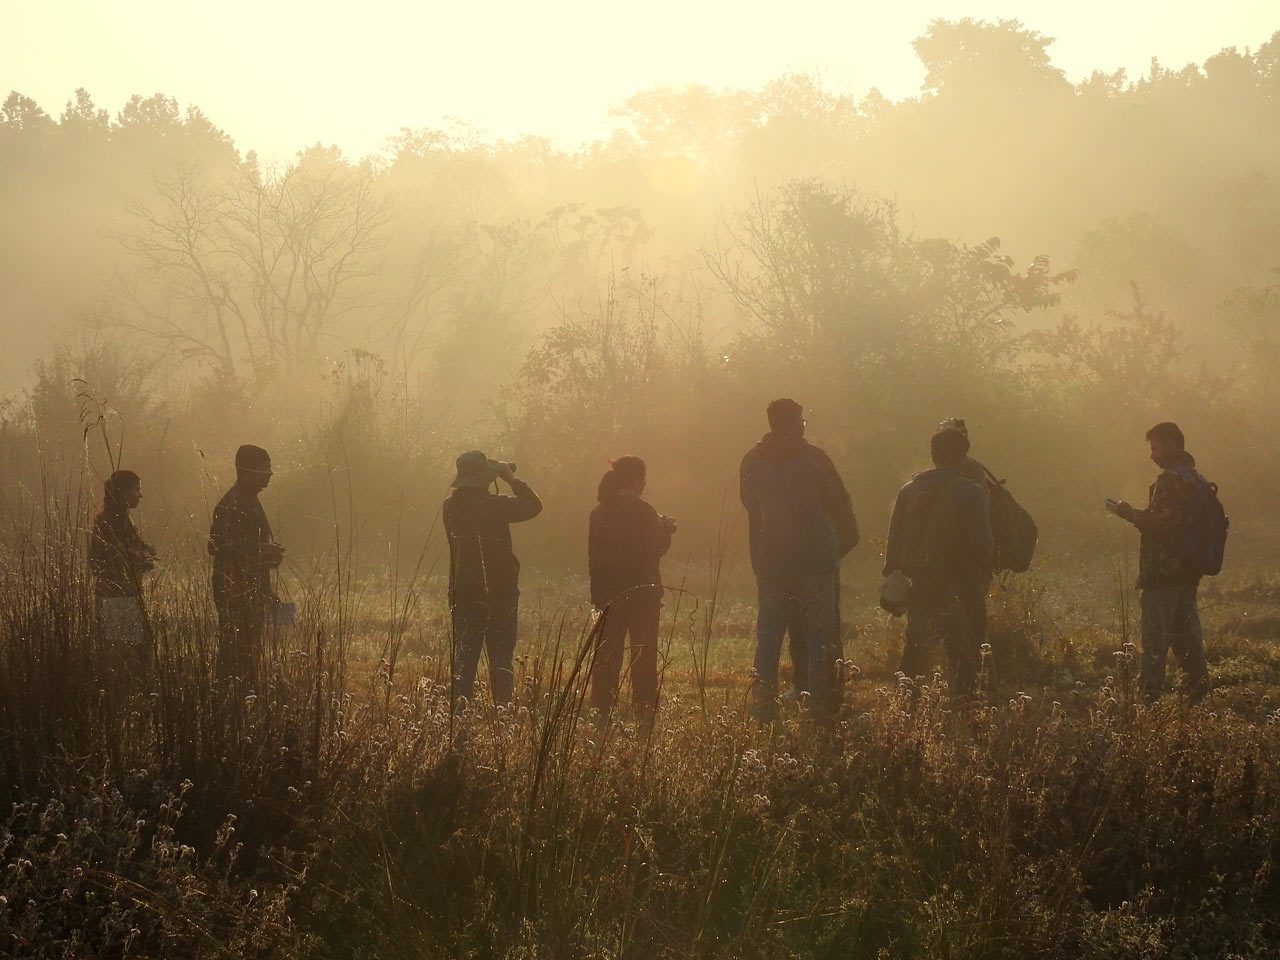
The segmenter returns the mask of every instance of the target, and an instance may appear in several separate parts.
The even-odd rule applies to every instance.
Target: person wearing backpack
[[[965,611],[970,618],[970,625],[980,645],[985,640],[987,624],[986,600],[994,574],[1000,572],[1022,573],[1029,569],[1038,538],[1038,531],[1034,519],[1013,497],[1002,481],[970,453],[966,455],[960,469],[964,476],[982,485],[987,490],[994,547],[990,571],[982,590],[969,593]],[[965,420],[952,418],[940,422],[938,429],[955,428],[971,441]],[[982,602],[971,602],[979,598]]]
[[[975,634],[973,608],[982,607],[985,619],[985,590],[990,581],[993,544],[987,488],[963,474],[963,466],[970,447],[965,432],[946,426],[933,434],[930,444],[934,469],[917,474],[899,492],[893,510],[886,542],[884,573],[887,582],[905,577],[910,583],[906,598],[906,634],[900,670],[910,679],[928,674],[930,649],[940,641],[946,653],[948,683],[953,694],[970,695],[976,684],[980,662],[981,637]]]
[[[1210,684],[1197,605],[1197,592],[1201,576],[1215,574],[1221,569],[1227,522],[1217,498],[1217,488],[1198,474],[1194,457],[1185,450],[1185,438],[1180,428],[1172,422],[1161,422],[1146,432],[1151,460],[1162,470],[1150,487],[1148,508],[1139,509],[1124,501],[1115,502],[1112,511],[1138,528],[1140,533],[1139,578],[1142,647],[1140,685],[1144,696],[1152,702],[1164,692],[1167,655],[1171,648],[1188,677],[1188,691],[1193,703],[1207,694]]]
[[[839,561],[858,543],[859,533],[851,499],[830,457],[804,438],[806,423],[801,404],[787,397],[772,402],[767,409],[770,431],[745,455],[740,468],[740,498],[748,514],[750,554],[758,589],[757,644],[754,663],[757,714],[763,718],[771,716],[776,699],[781,645],[789,624],[800,631],[807,651],[808,668],[807,679],[813,713],[824,720],[833,717],[836,706],[835,666],[839,643]]]

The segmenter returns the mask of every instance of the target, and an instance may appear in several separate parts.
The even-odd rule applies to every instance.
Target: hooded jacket
[[[1198,582],[1200,576],[1187,571],[1179,550],[1179,539],[1188,526],[1194,523],[1195,491],[1192,480],[1197,475],[1195,458],[1187,451],[1177,451],[1161,464],[1161,472],[1149,488],[1149,503],[1146,509],[1133,511],[1128,518],[1141,532],[1138,588],[1191,585]]]
[[[994,542],[990,521],[988,492],[985,486],[967,477],[959,467],[943,467],[921,472],[899,490],[893,510],[886,542],[884,571],[885,577],[900,569],[914,580],[922,578],[922,571],[910,569],[922,544],[928,541],[936,553],[925,576],[936,581],[932,586],[946,586],[989,573]],[[942,531],[937,538],[930,541],[931,532],[928,528],[935,525]],[[947,498],[939,503],[937,497]]]
[[[661,600],[660,558],[670,549],[672,535],[653,507],[634,493],[606,494],[590,514],[588,548],[591,601],[600,610],[623,595]],[[638,591],[636,587],[650,587]]]
[[[858,544],[859,533],[850,497],[832,461],[824,452],[801,437],[785,436],[770,432],[743,459],[740,470],[740,496],[749,518],[750,552],[754,573],[762,577],[805,576],[835,572],[842,557]]]

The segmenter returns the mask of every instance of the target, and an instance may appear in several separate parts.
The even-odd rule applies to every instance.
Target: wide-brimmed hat
[[[482,451],[474,450],[461,454],[456,461],[457,473],[452,483],[452,487],[473,487],[486,488],[497,479],[503,466],[500,462],[489,459]]]

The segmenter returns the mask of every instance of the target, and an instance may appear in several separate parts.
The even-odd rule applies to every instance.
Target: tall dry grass
[[[172,561],[147,596],[150,654],[143,661],[97,634],[81,552],[80,506],[65,496],[12,536],[0,576],[0,947],[8,956],[419,957],[1064,957],[1269,956],[1280,944],[1276,855],[1280,848],[1280,743],[1267,639],[1239,635],[1224,647],[1230,660],[1260,665],[1239,685],[1192,709],[1175,697],[1148,709],[1134,697],[1133,651],[1114,630],[1065,637],[1045,624],[1043,585],[1008,590],[993,613],[993,687],[986,701],[960,709],[936,682],[914,691],[892,679],[883,629],[855,623],[844,709],[834,730],[820,731],[798,710],[763,728],[746,718],[747,673],[713,668],[730,626],[719,591],[724,563],[710,564],[710,586],[672,597],[661,710],[654,726],[594,723],[583,706],[595,635],[584,607],[530,608],[525,619],[516,703],[449,714],[445,623],[420,572],[380,592],[352,578],[342,544],[293,584],[301,609],[297,628],[271,635],[257,687],[232,696],[212,679],[215,626],[199,554]],[[1069,660],[1073,678],[1054,685]]]

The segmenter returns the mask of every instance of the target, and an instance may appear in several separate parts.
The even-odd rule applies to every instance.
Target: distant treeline
[[[454,454],[474,445],[515,460],[548,496],[548,520],[533,554],[565,562],[578,555],[591,492],[608,456],[635,452],[649,460],[654,501],[681,519],[684,550],[704,556],[727,496],[727,523],[740,527],[733,489],[739,456],[762,429],[764,404],[792,394],[810,409],[811,432],[839,462],[870,531],[878,530],[894,487],[923,462],[929,427],[945,415],[967,418],[978,454],[1010,479],[1047,524],[1049,553],[1088,549],[1101,535],[1096,502],[1142,482],[1142,431],[1158,419],[1177,419],[1232,505],[1262,504],[1279,465],[1272,440],[1280,343],[1280,33],[1256,51],[1222,51],[1201,65],[1069,82],[1049,59],[1049,39],[1016,23],[936,22],[915,46],[929,73],[920,96],[899,102],[833,95],[808,76],[787,76],[758,91],[650,90],[621,105],[614,137],[570,153],[537,139],[493,144],[465,130],[400,132],[380,156],[357,161],[317,144],[279,167],[242,152],[206,116],[163,95],[132,100],[113,119],[82,89],[56,119],[15,91],[0,110],[0,255],[11,268],[0,295],[11,399],[0,425],[0,471],[24,482],[4,496],[11,511],[37,494],[42,467],[63,478],[83,461],[84,430],[107,404],[107,434],[144,478],[154,525],[194,531],[234,448],[246,440],[271,447],[279,465],[278,532],[305,550],[326,548],[334,521],[414,557],[432,521]],[[26,388],[17,364],[45,356]],[[108,467],[101,442],[88,455],[98,474]]]

